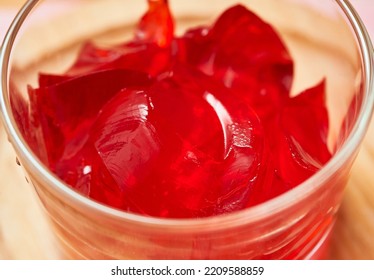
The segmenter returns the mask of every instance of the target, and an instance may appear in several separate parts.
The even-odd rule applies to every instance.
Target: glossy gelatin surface
[[[295,96],[290,96],[293,79],[293,60],[284,43],[273,27],[243,6],[239,5],[229,8],[210,26],[202,26],[188,30],[180,37],[175,36],[173,19],[166,1],[149,1],[149,10],[140,21],[131,41],[109,48],[99,47],[88,41],[82,48],[76,61],[64,75],[39,74],[39,88],[29,88],[30,106],[25,106],[21,100],[14,99],[13,103],[21,129],[34,151],[55,174],[82,194],[107,205],[127,211],[150,216],[173,218],[193,218],[217,215],[239,210],[261,203],[289,190],[308,178],[321,168],[332,156],[327,147],[328,117],[325,101],[325,80]]]

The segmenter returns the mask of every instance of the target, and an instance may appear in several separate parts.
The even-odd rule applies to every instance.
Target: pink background
[[[371,36],[373,41],[374,41],[374,1],[372,0],[351,0],[350,2],[352,3],[360,15],[366,26]]]
[[[360,15],[362,19],[366,25],[368,30],[371,35],[373,42],[374,40],[374,0],[351,0],[351,2],[354,6]],[[0,11],[0,39],[2,39],[6,32],[7,28],[11,22],[16,12],[14,9],[8,8],[2,8]],[[50,15],[54,10],[58,10],[61,5],[66,5],[67,2],[63,1],[52,1],[50,5],[48,13],[43,13],[44,15],[46,14]],[[322,0],[314,0],[317,1],[324,1]]]

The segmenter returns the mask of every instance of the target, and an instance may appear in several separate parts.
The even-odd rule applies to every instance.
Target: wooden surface
[[[37,199],[33,189],[26,181],[22,169],[16,165],[16,157],[10,145],[7,141],[3,127],[0,122],[0,259],[57,259],[57,253],[53,244],[53,238],[47,221]],[[352,170],[352,175],[346,190],[343,202],[339,213],[332,240],[330,258],[335,259],[374,259],[374,134],[374,120],[371,126],[359,155]],[[24,1],[14,0],[0,0],[0,9],[17,8]]]

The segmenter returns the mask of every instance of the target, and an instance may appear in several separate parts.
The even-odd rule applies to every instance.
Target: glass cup
[[[226,215],[195,219],[172,219],[148,217],[129,213],[108,207],[79,194],[54,175],[32,151],[16,122],[18,112],[12,111],[11,103],[14,98],[27,98],[27,85],[37,86],[37,76],[39,72],[63,73],[74,60],[82,43],[87,40],[112,44],[122,40],[132,33],[134,25],[146,9],[146,1],[116,0],[45,1],[29,0],[19,12],[6,36],[1,52],[1,114],[7,134],[28,177],[35,189],[50,219],[59,243],[61,258],[96,259],[316,259],[326,257],[328,243],[352,163],[356,156],[370,120],[374,102],[373,81],[373,57],[371,41],[359,17],[349,2],[344,0],[317,1],[309,0],[284,0],[240,1],[275,27],[281,35],[294,58],[296,75],[293,90],[297,92],[314,84],[324,76],[327,80],[327,103],[331,125],[329,133],[330,148],[335,150],[333,157],[319,172],[293,189],[275,198],[253,207]],[[169,0],[176,19],[178,33],[189,27],[212,22],[224,9],[238,2],[227,0],[202,1]]]

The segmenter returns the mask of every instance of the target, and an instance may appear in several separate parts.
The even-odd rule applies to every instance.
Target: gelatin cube
[[[164,72],[169,71],[173,63],[172,47],[160,47],[153,43],[144,43],[131,42],[120,45],[107,49],[93,45],[91,42],[84,45],[79,55],[77,60],[65,74],[72,76],[78,76],[95,71],[117,69],[127,69],[146,73],[154,77]]]
[[[10,96],[10,102],[12,111],[19,130],[24,139],[28,144],[33,152],[42,160],[47,158],[47,155],[44,143],[38,140],[41,138],[40,131],[41,130],[35,129],[35,121],[33,117],[30,112],[30,108],[28,102],[11,80],[9,87]]]
[[[213,158],[221,160],[224,155],[224,142],[222,130],[222,124],[214,108],[206,101],[205,96],[208,90],[199,84],[202,80],[195,80],[196,76],[192,76],[191,72],[186,69],[178,68],[174,68],[173,72],[171,77],[162,80],[151,87],[149,95],[155,108],[150,117],[162,134],[169,135],[173,134],[176,137],[186,140],[193,146],[203,151]],[[163,139],[169,144],[169,137]]]
[[[211,28],[193,29],[185,34],[179,41],[180,52],[179,59],[196,67],[205,73],[212,76],[225,86],[234,89],[234,93],[241,98],[245,98],[244,102],[249,102],[256,110],[261,119],[266,120],[275,117],[273,113],[280,107],[284,99],[288,98],[293,76],[293,61],[286,47],[279,36],[273,28],[243,6],[237,5],[225,11]]]
[[[120,208],[139,213],[143,211],[133,201],[131,194],[133,188],[142,182],[142,178],[147,177],[147,167],[153,167],[149,164],[157,154],[158,145],[157,138],[152,136],[152,126],[146,122],[148,107],[148,101],[141,90],[123,89],[104,105],[93,125],[89,128],[88,137],[83,147],[78,150],[73,157],[62,157],[56,168],[60,177],[70,183],[78,190],[96,200],[114,207]]]
[[[157,45],[152,43],[146,44],[130,43],[124,46],[129,50],[125,54],[121,56],[119,60],[116,62],[115,67],[127,69],[130,69],[147,73],[152,77],[156,77],[166,72],[170,71],[174,63],[174,57],[173,50],[172,46],[168,47],[160,47]]]
[[[68,156],[61,156],[56,162],[53,166],[53,171],[63,180],[68,184],[74,187],[79,193],[86,195],[90,195],[91,187],[91,178],[93,173],[99,170],[93,170],[93,164],[98,162],[99,158],[97,156],[95,159],[95,151],[91,148],[86,139],[83,143],[79,148],[75,147],[75,152]],[[71,142],[67,142],[67,146],[69,146]]]
[[[71,78],[50,86],[40,88],[35,90],[36,101],[43,107],[39,108],[46,114],[53,118],[55,123],[64,124],[78,124],[82,119],[96,115],[102,106],[116,93],[122,88],[139,84],[149,84],[151,81],[146,74],[128,70],[118,69],[114,69],[91,73],[83,76],[75,77]]]
[[[328,128],[329,126],[327,109],[325,103],[325,81],[322,82],[313,87],[306,90],[294,97],[289,99],[283,108],[281,115],[281,126],[285,134],[287,134],[298,142],[305,152],[309,154],[314,160],[316,168],[320,169],[330,158],[331,154],[327,147]]]
[[[90,131],[90,138],[104,163],[118,185],[123,189],[136,187],[147,176],[150,168],[154,167],[155,161],[160,151],[160,144],[154,127],[148,121],[148,116],[150,107],[147,95],[141,90],[135,90],[125,89],[120,92],[103,107],[102,112]]]
[[[29,92],[33,118],[38,121],[42,130],[44,143],[48,151],[48,162],[53,165],[59,157],[63,154],[64,150],[69,151],[65,148],[72,140],[71,147],[75,146],[80,147],[84,141],[84,136],[103,105],[122,88],[138,84],[149,84],[151,81],[146,74],[125,70],[118,69],[91,73],[80,77],[75,77],[53,85],[36,89],[29,88]]]
[[[349,136],[349,134],[352,130],[356,120],[360,111],[360,104],[362,104],[364,96],[363,95],[364,90],[363,89],[363,84],[360,84],[360,88],[352,98],[349,105],[346,115],[344,117],[342,122],[340,131],[335,144],[333,148],[331,149],[334,151],[343,145],[345,141]]]
[[[164,47],[170,44],[174,38],[174,21],[172,16],[168,5],[167,0],[148,0],[148,10],[144,16],[143,16],[138,24],[137,28],[135,32],[135,41],[145,43],[154,43],[160,47]]]
[[[166,1],[159,1],[149,0],[149,11],[143,16],[139,23],[135,33],[135,37],[133,41],[109,48],[98,47],[89,42],[84,44],[78,56],[77,60],[67,72],[67,75],[75,76],[94,71],[106,69],[130,69],[136,71],[146,72],[152,76],[156,76],[168,70],[172,60],[172,44],[174,40],[174,24],[173,19]]]
[[[98,154],[92,142],[86,141],[83,146],[77,148],[74,154],[69,157],[66,156],[62,157],[58,160],[53,168],[55,173],[68,184],[75,187],[73,188],[83,195],[87,196],[101,203],[103,203],[112,207],[125,209],[124,206],[125,197],[123,197],[123,193],[116,183],[104,164],[101,158]]]
[[[323,80],[321,83],[304,91],[295,97],[289,99],[288,103],[284,107],[281,113],[280,124],[281,132],[277,137],[277,142],[280,152],[279,162],[280,166],[279,168],[281,176],[286,183],[294,186],[302,182],[319,170],[331,157],[331,153],[328,149],[327,145],[328,123],[328,113],[325,104],[325,83]]]
[[[115,64],[118,59],[122,56],[125,51],[119,48],[113,48],[109,49],[101,48],[97,46],[90,42],[86,42],[82,47],[80,51],[76,60],[70,68],[66,73],[66,75],[73,76],[79,76],[88,73],[108,69],[114,69]]]
[[[48,117],[42,110],[42,104],[38,101],[37,97],[36,90],[29,86],[28,91],[30,103],[30,120],[33,126],[34,126],[33,133],[35,136],[35,142],[32,144],[35,148],[34,152],[39,156],[41,161],[50,167],[51,170],[54,171],[53,167],[57,157],[57,155],[61,153],[64,148],[62,140],[63,136],[61,132],[53,123]],[[54,148],[53,142],[57,144]]]
[[[38,80],[39,88],[42,88],[52,86],[57,84],[62,83],[69,80],[73,78],[72,76],[66,75],[49,74],[43,73],[39,73],[39,78]]]
[[[18,124],[18,128],[27,141],[31,140],[33,138],[28,134],[32,132],[31,125],[31,123],[29,111],[29,107],[27,102],[20,92],[15,86],[14,84],[10,83],[9,89],[10,93],[10,101],[15,120]]]

